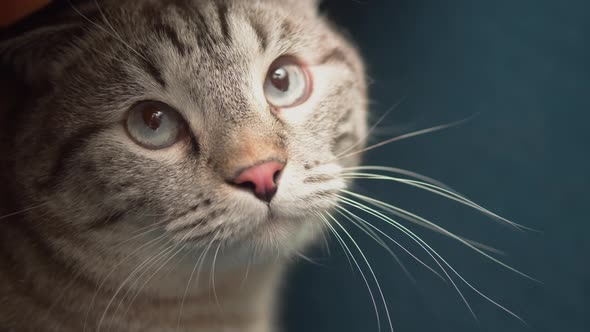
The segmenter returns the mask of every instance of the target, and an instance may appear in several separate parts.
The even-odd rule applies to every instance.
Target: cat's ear
[[[293,6],[298,6],[312,12],[318,12],[322,0],[286,0]]]
[[[79,19],[71,20],[54,14],[55,8],[50,8],[34,15],[15,25],[0,30],[0,66],[3,72],[10,72],[25,83],[31,84],[50,79],[57,74],[67,55],[67,50],[71,49],[85,31]]]
[[[300,0],[300,2],[305,3],[310,6],[317,8],[318,8],[320,4],[323,1],[319,0]],[[291,0],[294,1],[298,1],[296,0]]]
[[[40,28],[5,40],[0,40],[0,65],[28,83],[34,83],[34,81],[46,79],[55,74],[58,64],[62,62],[60,58],[63,52],[72,41],[72,33],[78,27],[66,24],[64,25]]]

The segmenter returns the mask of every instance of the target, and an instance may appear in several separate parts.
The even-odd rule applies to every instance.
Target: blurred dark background
[[[327,0],[323,4],[324,11],[348,30],[364,54],[373,83],[371,89],[373,119],[399,103],[383,123],[374,141],[480,114],[461,126],[395,143],[372,151],[366,157],[365,164],[396,166],[428,175],[446,183],[475,201],[514,221],[543,232],[519,232],[448,200],[392,183],[360,181],[355,190],[418,213],[458,234],[485,243],[503,251],[502,260],[543,283],[528,280],[490,261],[448,238],[417,227],[411,227],[479,290],[526,320],[525,325],[458,282],[478,318],[474,319],[450,284],[443,282],[392,245],[413,276],[415,283],[406,276],[395,260],[369,238],[347,225],[373,265],[388,303],[396,332],[419,331],[590,331],[590,252],[588,207],[590,203],[590,156],[588,152],[590,113],[590,2],[580,0],[456,1],[397,0],[383,1]],[[285,331],[378,331],[371,301],[360,274],[352,270],[338,243],[332,238],[329,255],[321,248],[311,253],[317,264],[301,262],[290,280],[284,307]],[[429,258],[391,227],[383,227],[386,231],[430,264]],[[383,329],[388,329],[380,303]],[[385,224],[373,218],[371,222],[376,225]]]

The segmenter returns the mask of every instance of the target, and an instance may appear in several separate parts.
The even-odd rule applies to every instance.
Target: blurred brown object
[[[23,18],[41,8],[51,2],[51,0],[0,0],[0,27],[5,27]]]

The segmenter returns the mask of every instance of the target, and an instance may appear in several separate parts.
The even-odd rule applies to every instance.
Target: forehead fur
[[[288,161],[276,198],[274,215],[292,218],[330,207],[329,196],[343,186],[344,181],[336,176],[340,167],[356,164],[359,156],[346,160],[336,159],[338,153],[363,139],[366,131],[366,89],[362,63],[356,51],[317,13],[314,1],[235,0],[219,1],[120,1],[81,2],[64,9],[63,16],[0,45],[0,57],[39,91],[15,121],[28,130],[16,133],[14,146],[27,145],[28,149],[15,151],[15,164],[27,194],[39,203],[50,203],[54,214],[65,220],[75,219],[77,223],[130,218],[130,211],[149,209],[172,227],[189,225],[192,231],[207,234],[220,231],[227,238],[246,237],[268,218],[268,212],[248,195],[227,185],[228,175],[263,160],[279,157]],[[156,100],[172,106],[188,124],[192,138],[165,151],[148,151],[131,142],[123,126],[130,107],[144,100]],[[297,58],[313,75],[313,93],[308,103],[280,113],[266,102],[263,87],[268,68],[278,57],[287,55]],[[289,234],[293,225],[279,224],[273,233],[272,242]]]

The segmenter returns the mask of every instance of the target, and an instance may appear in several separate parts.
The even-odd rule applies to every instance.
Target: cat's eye
[[[187,133],[185,122],[177,112],[171,107],[163,103],[154,101],[145,101],[137,104],[130,109],[128,115],[126,122],[127,131],[130,137],[138,144],[146,148],[155,150],[165,148],[170,146],[182,139]]]
[[[291,57],[286,56],[278,59],[270,66],[264,85],[264,90],[267,101],[272,105],[279,108],[284,108],[293,107],[301,104],[307,100],[311,93],[311,87],[312,83],[310,75],[307,69],[301,64]]]

